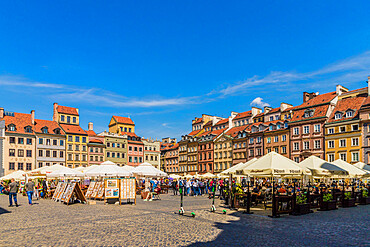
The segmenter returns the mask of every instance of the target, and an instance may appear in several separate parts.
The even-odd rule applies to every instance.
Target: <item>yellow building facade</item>
[[[112,116],[112,117],[108,126],[109,128],[109,132],[112,133],[118,134],[131,133],[135,133],[135,125],[133,121],[129,118],[128,117]]]

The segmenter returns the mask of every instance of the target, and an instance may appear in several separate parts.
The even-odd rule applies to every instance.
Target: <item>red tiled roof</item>
[[[272,109],[267,113],[266,114],[274,113],[280,111],[280,107],[278,107],[273,109]]]
[[[370,104],[370,96],[368,97],[366,97],[366,99],[363,104],[362,106],[366,106]]]
[[[175,144],[167,146],[166,147],[161,149],[161,151],[164,151],[176,149],[180,146],[179,145],[178,143]]]
[[[210,126],[212,126],[212,121],[211,120],[207,122],[203,127]]]
[[[105,143],[101,140],[96,138],[89,138],[89,143],[96,143],[103,144]]]
[[[77,108],[70,107],[58,105],[57,108],[58,113],[62,113],[66,114],[79,116]]]
[[[130,119],[132,118],[117,116],[113,116],[113,117],[116,121],[118,123],[125,124],[134,125],[134,122]]]
[[[133,144],[140,144],[144,145],[142,141],[138,141],[128,140],[128,143]]]
[[[15,133],[33,135],[34,133],[34,127],[32,124],[31,118],[31,114],[18,113],[14,113],[14,116],[4,116],[4,118],[0,120],[5,120],[6,132],[11,133]],[[25,131],[25,127],[27,126],[31,126],[32,128],[32,133],[26,133]],[[8,127],[10,124],[14,124],[16,129],[15,131],[9,131]]]
[[[234,127],[227,131],[225,134],[233,137],[237,136],[238,132],[245,130],[249,125],[242,125],[244,126],[240,126]]]
[[[134,136],[132,137],[138,137],[135,133],[131,132],[121,132],[121,135],[125,135],[126,134],[128,136],[132,136],[130,137]]]
[[[262,112],[256,115],[255,116],[254,118],[256,118],[266,115],[264,114],[266,113]]]
[[[85,132],[89,135],[87,136],[96,136],[96,133],[92,130],[88,130]]]
[[[329,104],[324,105],[316,106],[315,106],[311,108],[308,108],[314,110],[314,113],[312,117],[305,118],[303,117],[307,109],[302,109],[295,111],[293,116],[292,117],[291,121],[295,122],[296,121],[306,120],[311,119],[323,117],[325,117],[328,109],[329,108]]]
[[[274,120],[272,121],[267,122],[263,123],[267,126],[271,126],[269,125],[272,124],[276,125],[277,123],[281,123],[282,125],[280,129],[269,130],[269,127],[263,131],[266,132],[271,132],[285,130],[286,128],[284,127],[284,123],[288,120],[283,121],[285,120]]]
[[[204,120],[201,118],[196,118],[196,122],[195,120],[194,124],[200,123]]]
[[[309,107],[322,104],[326,104],[328,103],[336,97],[336,92],[330,92],[325,94],[319,95],[305,102],[299,106],[298,107],[298,108],[302,108]]]
[[[58,123],[54,121],[46,120],[37,119],[36,118],[34,127],[35,125],[34,131],[38,133],[42,133],[42,128],[47,126],[49,134],[54,134],[53,130],[58,129],[62,130],[60,134],[65,135],[65,133],[62,128],[58,125]]]
[[[79,125],[65,124],[60,124],[60,125],[64,131],[65,133],[69,134],[86,135],[87,135],[86,131],[83,130]]]
[[[223,124],[228,123],[229,119],[228,118],[224,118],[226,119],[223,119],[217,122],[214,126],[222,125]]]
[[[330,116],[328,122],[334,122],[353,119],[358,116],[358,111],[361,107],[367,98],[368,97],[352,97],[350,98],[346,98],[339,100],[336,106]],[[340,112],[345,113],[345,112],[350,109],[355,111],[352,117],[348,117],[348,118],[344,116],[340,119],[335,120],[335,113]]]
[[[252,110],[248,111],[237,114],[233,120],[241,119],[242,118],[251,117],[252,115],[252,111],[250,111]]]
[[[367,87],[363,87],[365,88],[361,88],[353,90],[352,90],[348,92],[343,93],[342,95],[350,94],[360,91],[367,89]]]
[[[187,135],[192,136],[193,136],[199,133],[202,129],[198,129],[200,130],[195,130],[191,132]]]

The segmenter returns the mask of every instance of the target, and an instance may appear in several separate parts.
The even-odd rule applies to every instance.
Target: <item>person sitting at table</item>
[[[255,206],[259,205],[258,204],[258,200],[257,200],[262,194],[261,186],[257,185],[257,186],[253,188],[252,192],[252,196],[251,200],[253,204],[254,203]]]
[[[278,189],[278,193],[281,194],[287,194],[287,191],[284,185],[282,186]]]

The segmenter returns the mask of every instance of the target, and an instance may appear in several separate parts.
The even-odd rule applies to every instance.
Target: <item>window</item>
[[[293,130],[293,135],[299,135],[299,128],[297,127],[296,126]]]
[[[50,145],[51,141],[50,143],[50,139],[46,139],[46,145]]]
[[[82,155],[82,161],[87,161],[87,155],[83,154],[85,155]]]
[[[359,138],[352,138],[352,146],[359,146]]]
[[[71,161],[73,160],[72,154],[68,154],[68,160]]]
[[[359,153],[357,152],[353,152],[352,155],[352,162],[358,162],[359,160]]]
[[[333,162],[335,159],[334,154],[328,154],[328,160],[329,162]]]
[[[32,157],[32,150],[26,150],[26,157]]]
[[[142,152],[142,147],[139,147],[139,152]]]
[[[274,117],[272,116],[270,116],[270,120],[268,121],[273,121],[274,119]]]
[[[129,146],[129,151],[132,151],[132,146]]]
[[[112,158],[115,158],[115,154],[116,153],[112,152]]]
[[[82,142],[85,143],[86,143],[86,139],[87,141],[86,137],[82,137]]]
[[[321,141],[319,140],[315,140],[314,143],[314,148],[316,149],[320,149],[321,147]]]
[[[61,121],[64,122],[65,120],[65,116],[63,115],[61,115]]]
[[[60,146],[64,146],[64,140],[60,140]]]
[[[129,162],[132,162],[132,157],[129,157]]]
[[[57,140],[53,140],[53,145],[56,146],[57,144]]]
[[[46,157],[50,157],[50,151],[48,150],[46,150]]]
[[[142,163],[142,157],[139,157],[139,162]]]
[[[32,139],[31,138],[27,138],[26,143],[28,145],[32,145]]]
[[[23,149],[19,149],[18,152],[18,157],[24,157],[24,150]]]
[[[106,154],[109,159],[110,156],[110,152],[106,152],[108,153]]]
[[[39,150],[39,157],[43,157],[43,150]]]
[[[334,128],[329,128],[328,130],[328,134],[334,134]]]
[[[11,124],[8,126],[8,130],[11,131],[16,131],[15,125]]]
[[[32,133],[32,127],[28,126],[25,127],[25,132],[28,133]]]
[[[304,126],[303,129],[303,133],[305,134],[309,134],[309,126]]]
[[[310,148],[309,146],[309,143],[310,142],[307,141],[303,142],[304,146],[303,144],[304,150],[306,150]]]
[[[341,132],[345,132],[346,130],[345,126],[343,126],[339,128],[340,133]]]
[[[321,127],[320,124],[316,124],[315,126],[314,124],[314,132],[317,133],[321,131]]]
[[[346,161],[347,160],[346,153],[340,153],[340,159],[344,161]]]
[[[73,150],[73,147],[70,143],[68,146],[68,150],[71,151]]]
[[[279,148],[277,147],[275,147],[274,150],[276,153],[279,153]]]
[[[117,143],[117,148],[120,148],[120,143]]]
[[[18,144],[24,144],[24,138],[18,138]]]
[[[262,139],[260,136],[256,138],[256,142],[259,143],[261,143]]]
[[[277,136],[274,137],[274,142],[279,142],[279,137]]]
[[[335,116],[336,121],[337,120],[341,118],[342,114],[340,113],[336,113]]]
[[[90,161],[93,161],[93,156],[90,156]]]
[[[9,143],[11,144],[15,144],[15,137],[9,137]]]
[[[70,123],[71,121],[71,117],[69,116],[67,116],[67,123]]]
[[[80,159],[79,154],[76,154],[75,157],[75,161],[79,161]]]
[[[64,156],[64,151],[60,151],[60,158],[63,158]]]
[[[71,142],[73,141],[73,136],[68,136],[68,141]]]
[[[249,144],[253,144],[254,142],[254,138],[253,137],[249,139]]]
[[[353,112],[351,111],[347,111],[346,113],[346,117],[349,118],[349,117],[353,117]]]
[[[57,157],[57,151],[53,151],[53,157]]]
[[[79,145],[75,145],[75,151],[79,151],[80,150]]]
[[[280,149],[282,149],[281,152],[282,154],[286,154],[287,152],[286,147],[284,146]]]
[[[73,123],[76,123],[76,117],[73,117]]]
[[[357,123],[356,125],[352,125],[352,131],[358,131],[359,130],[359,126]]]
[[[87,150],[87,146],[85,145],[82,146],[82,151],[86,152]]]
[[[26,170],[31,170],[32,168],[32,164],[30,163],[26,163]]]
[[[15,149],[9,149],[9,156],[11,157],[15,157]]]
[[[335,147],[335,143],[334,140],[330,140],[329,142],[328,140],[328,148],[334,148]]]
[[[293,143],[293,150],[297,151],[298,149],[299,151],[299,144],[300,143],[297,142]]]
[[[267,153],[270,153],[271,152],[271,148],[267,148]]]
[[[18,170],[23,170],[23,163],[18,163]]]
[[[9,165],[9,170],[15,170],[15,163],[14,162],[10,162]]]
[[[47,134],[48,132],[48,128],[47,127],[43,127],[42,129],[42,133]]]
[[[75,136],[75,142],[80,142],[80,137],[79,136]]]
[[[299,163],[299,157],[294,157],[294,161],[297,163]]]
[[[286,135],[282,135],[282,142],[285,142],[286,140]]]
[[[281,127],[281,125],[279,124],[278,125],[277,123],[276,128],[278,131]]]
[[[115,148],[116,144],[115,146],[116,143],[112,143],[112,148]]]
[[[341,139],[339,143],[339,147],[346,147],[346,139]]]

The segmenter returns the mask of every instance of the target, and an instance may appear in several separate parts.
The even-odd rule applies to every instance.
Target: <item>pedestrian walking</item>
[[[32,198],[34,191],[35,184],[34,183],[31,178],[30,180],[29,178],[28,183],[25,184],[25,188],[28,198],[29,205],[33,205],[32,200]]]
[[[12,207],[13,205],[13,199],[16,206],[17,207],[19,206],[17,202],[17,194],[19,187],[18,183],[16,183],[14,179],[11,179],[11,183],[9,185],[9,207]]]
[[[44,179],[42,183],[43,194],[43,198],[46,198],[47,196],[47,188],[48,188],[46,179]]]

